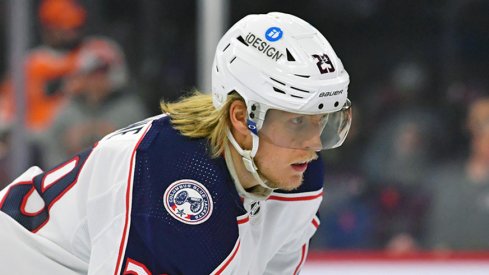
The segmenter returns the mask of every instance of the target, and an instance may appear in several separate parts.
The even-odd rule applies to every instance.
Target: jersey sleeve
[[[84,212],[84,206],[79,195],[88,183],[79,180],[78,176],[81,172],[91,151],[90,149],[79,154],[50,170],[44,172],[37,167],[32,167],[0,192],[0,238],[0,258],[10,264],[1,269],[8,274],[35,274],[41,270],[46,273],[53,274],[75,274],[86,273],[86,267],[87,253],[83,253],[82,242],[78,242],[81,231],[78,230],[85,219]]]
[[[291,250],[287,250],[285,247],[284,250],[278,252],[276,256],[269,262],[265,271],[264,275],[270,275],[291,274],[295,275],[299,273],[306,259],[307,254],[308,250],[308,243],[306,242],[301,245],[299,243],[291,245],[291,247],[287,247]]]
[[[86,174],[82,174],[80,178],[91,182],[90,188],[87,192],[87,228],[91,241],[90,260],[88,274],[92,275],[99,274],[117,274],[117,270],[121,264],[121,252],[127,241],[127,233],[129,229],[131,208],[131,197],[134,180],[136,155],[138,146],[142,143],[147,133],[151,128],[153,117],[143,121],[139,122],[117,131],[105,137],[97,144],[90,161],[86,166],[91,172]]]
[[[319,225],[319,219],[315,214],[308,222],[303,223],[299,231],[295,231],[286,242],[277,252],[267,264],[264,274],[272,275],[291,274],[299,274],[300,271],[306,260],[309,247],[310,238],[314,235]],[[320,200],[319,198],[315,200]]]

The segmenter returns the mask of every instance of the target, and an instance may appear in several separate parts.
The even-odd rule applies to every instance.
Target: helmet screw
[[[254,113],[250,113],[249,117],[250,115],[250,118],[254,119],[253,118],[255,117]]]
[[[254,111],[256,110],[256,106],[254,103],[251,107],[251,110]]]

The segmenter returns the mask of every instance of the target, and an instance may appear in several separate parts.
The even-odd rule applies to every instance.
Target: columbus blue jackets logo
[[[163,197],[163,204],[167,211],[176,219],[184,223],[193,225],[200,224],[206,221],[211,215],[213,207],[213,204],[211,196],[208,190],[200,183],[194,180],[184,179],[172,183],[166,190]]]

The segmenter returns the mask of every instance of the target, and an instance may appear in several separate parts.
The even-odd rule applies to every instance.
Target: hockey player
[[[350,102],[347,98],[349,77],[329,43],[314,27],[294,16],[280,13],[247,16],[231,27],[218,44],[212,71],[212,96],[195,94],[174,103],[162,103],[163,115],[150,118],[110,134],[90,148],[48,171],[31,168],[0,193],[0,260],[4,274],[267,274],[298,274],[306,258],[309,240],[320,224],[316,213],[322,199],[323,169],[317,151],[340,146],[347,135],[351,120]]]

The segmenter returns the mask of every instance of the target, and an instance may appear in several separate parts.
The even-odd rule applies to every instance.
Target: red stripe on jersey
[[[219,270],[214,273],[211,274],[216,275],[222,274],[222,273],[227,267],[234,258],[236,255],[240,247],[240,243],[239,238],[237,244],[237,245],[233,252],[232,251],[231,257],[228,258],[225,263]]]
[[[318,222],[317,217],[315,217],[312,219],[312,223],[316,229],[319,227],[319,220]]]
[[[130,214],[131,200],[131,195],[132,185],[131,187],[133,168],[133,164],[135,156],[137,149],[144,138],[146,134],[151,127],[148,127],[144,133],[138,141],[136,145],[133,149],[131,156],[129,171],[128,178],[128,182],[126,190],[126,209],[124,226],[123,233],[120,244],[114,275],[118,274],[122,264],[121,260],[125,249],[126,241],[126,237],[128,229],[129,224],[128,222]]]
[[[243,224],[248,222],[249,221],[249,217],[248,214],[245,218],[239,219],[237,221],[238,224]]]
[[[268,200],[288,201],[300,201],[313,200],[322,196],[324,192],[320,192],[319,194],[307,196],[288,197],[285,196],[273,195],[268,198]]]
[[[299,273],[301,267],[304,262],[305,257],[306,253],[306,245],[305,243],[302,247],[301,253],[301,257],[300,261],[297,266],[293,274],[296,275]]]

